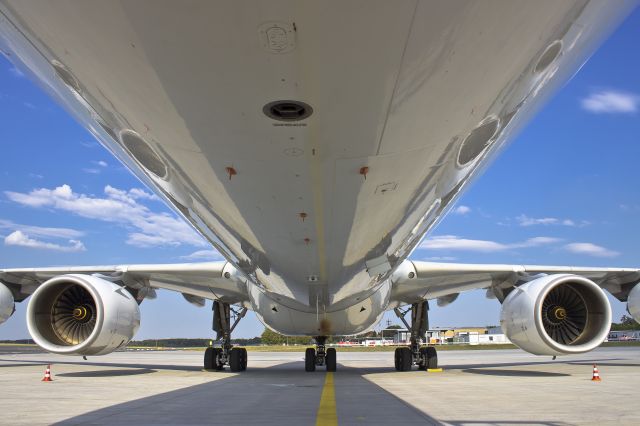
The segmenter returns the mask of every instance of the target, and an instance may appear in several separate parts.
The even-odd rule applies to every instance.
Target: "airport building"
[[[502,331],[500,327],[437,327],[427,331],[427,339],[429,344],[439,345],[444,344],[469,344],[473,345],[482,344],[504,344],[511,343]],[[337,346],[381,346],[404,345],[410,343],[410,331],[406,329],[392,329],[382,329],[379,337],[357,337],[343,340],[338,342]]]
[[[427,332],[427,336],[430,344],[454,344],[458,343],[467,344],[500,344],[511,343],[502,331],[500,327],[437,327]]]
[[[610,331],[607,340],[610,341],[640,341],[640,330],[619,330],[615,331]]]

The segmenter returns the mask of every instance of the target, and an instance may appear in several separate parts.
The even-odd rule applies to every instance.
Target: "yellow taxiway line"
[[[316,426],[333,426],[338,424],[337,418],[335,394],[333,375],[333,372],[327,372],[318,409],[316,421]]]

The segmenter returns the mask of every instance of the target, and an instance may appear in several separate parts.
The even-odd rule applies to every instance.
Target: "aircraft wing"
[[[640,280],[640,269],[628,268],[612,268],[526,265],[435,263],[419,261],[410,261],[408,265],[403,265],[394,275],[391,300],[397,303],[410,303],[427,299],[438,299],[438,306],[443,306],[455,300],[460,292],[477,289],[487,289],[487,297],[504,300],[510,289],[538,277],[542,274],[570,274],[582,276],[589,279],[608,291],[620,301],[626,301],[630,291]]]
[[[203,306],[206,299],[214,299],[232,303],[248,301],[245,280],[237,276],[235,268],[226,262],[215,262],[171,264],[154,264],[102,266],[59,267],[12,269],[0,269],[0,283],[5,284],[12,292],[16,301],[21,301],[31,295],[40,284],[56,276],[68,274],[76,274],[95,275],[117,284],[126,286],[139,302],[145,298],[155,298],[155,289],[166,289],[182,293],[186,300],[196,305]]]

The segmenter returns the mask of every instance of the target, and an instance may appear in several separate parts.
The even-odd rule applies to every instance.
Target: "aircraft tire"
[[[411,370],[412,362],[412,353],[410,348],[406,347],[401,347],[399,352],[400,354],[399,362],[400,366],[400,371],[407,371]]]
[[[216,359],[215,355],[214,348],[210,347],[207,347],[205,351],[204,358],[204,369],[207,370],[214,370],[215,368],[215,363]]]
[[[241,371],[246,371],[247,367],[248,359],[247,352],[246,348],[239,348],[239,349],[241,352]]]
[[[307,348],[305,352],[305,371],[307,372],[311,372],[315,371],[316,363],[315,365],[316,357],[315,348]]]
[[[437,369],[438,367],[438,358],[436,348],[434,347],[428,346],[430,347],[426,347],[426,369]]]
[[[326,351],[325,361],[326,365],[326,368],[327,372],[335,372],[337,368],[337,362],[336,349],[334,348],[328,348]]]
[[[229,364],[231,372],[237,372],[242,371],[242,348],[231,348],[229,355]]]

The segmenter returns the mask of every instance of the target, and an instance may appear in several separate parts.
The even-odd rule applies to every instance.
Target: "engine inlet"
[[[542,322],[545,330],[550,337],[555,341],[564,345],[569,345],[575,342],[585,330],[587,319],[587,306],[585,301],[579,292],[570,285],[565,284],[553,288],[547,295],[542,305]]]
[[[61,341],[69,345],[76,345],[87,339],[91,334],[96,324],[96,307],[95,302],[88,291],[82,287],[77,285],[73,285],[65,289],[57,298],[52,305],[51,318],[51,322],[54,333]]]

